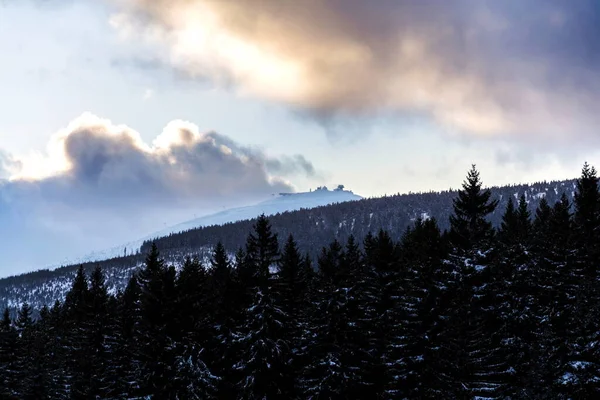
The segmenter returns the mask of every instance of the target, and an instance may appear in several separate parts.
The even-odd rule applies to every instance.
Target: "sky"
[[[172,224],[229,207],[253,203],[282,191],[306,191],[319,185],[342,185],[365,197],[459,187],[470,165],[476,163],[486,186],[577,177],[584,160],[594,165],[600,159],[598,127],[600,116],[600,6],[594,0],[504,0],[407,1],[399,0],[245,0],[0,0],[0,253],[0,276],[22,272],[132,240]]]

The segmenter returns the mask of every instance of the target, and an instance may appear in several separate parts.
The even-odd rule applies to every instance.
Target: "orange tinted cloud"
[[[465,132],[488,136],[525,133],[559,137],[570,131],[587,131],[598,122],[594,93],[599,81],[596,71],[580,59],[587,51],[569,45],[590,39],[577,18],[587,15],[588,0],[576,1],[567,8],[559,1],[501,2],[459,0],[455,2],[382,0],[373,2],[331,0],[246,0],[120,0],[121,12],[110,19],[113,26],[126,37],[143,39],[161,48],[166,62],[193,77],[210,79],[218,85],[232,85],[240,95],[267,98],[319,116],[338,115],[371,115],[379,113],[424,113],[442,125]],[[594,21],[586,21],[583,26],[594,26]]]

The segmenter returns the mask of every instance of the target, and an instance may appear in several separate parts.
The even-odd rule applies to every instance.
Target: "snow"
[[[122,256],[126,247],[128,254],[139,250],[144,241],[166,236],[170,234],[185,231],[196,228],[217,225],[251,219],[263,214],[270,216],[288,211],[313,208],[336,203],[359,200],[363,198],[349,190],[345,190],[321,188],[310,192],[290,193],[282,193],[257,204],[230,209],[181,223],[148,235],[143,238],[118,246],[100,251],[94,252],[80,259],[68,261],[68,264],[73,264],[107,259]]]
[[[431,217],[429,213],[427,212],[421,212],[419,217],[421,220],[422,221],[426,221],[430,219]],[[415,217],[414,217],[409,220],[413,221],[416,221],[417,219],[416,215]]]

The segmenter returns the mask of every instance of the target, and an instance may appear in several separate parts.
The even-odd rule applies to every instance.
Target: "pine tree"
[[[106,397],[109,390],[110,383],[106,379],[109,367],[108,362],[110,353],[116,349],[111,348],[112,340],[109,341],[109,318],[110,318],[108,306],[109,298],[105,283],[104,274],[100,266],[96,266],[93,271],[90,277],[88,308],[89,315],[86,319],[86,339],[88,352],[87,356],[90,364],[91,381],[90,379],[90,390],[93,395],[102,397]]]
[[[66,369],[67,375],[67,383],[69,387],[69,394],[71,399],[87,399],[93,396],[90,384],[92,377],[92,366],[90,358],[88,357],[89,351],[89,337],[88,326],[90,299],[88,282],[82,265],[78,270],[70,290],[66,296],[64,307],[66,336],[65,339],[66,352],[65,357],[67,361]]]
[[[279,255],[279,247],[277,235],[271,232],[271,225],[263,213],[257,220],[253,228],[253,232],[250,233],[247,239],[245,252],[246,256],[246,261],[251,269],[252,273],[251,277],[254,285],[261,287],[265,287],[269,285],[268,281],[271,275],[271,269],[275,267],[278,261]]]
[[[120,363],[123,355],[118,353],[122,350],[121,333],[119,329],[119,324],[120,318],[119,314],[121,302],[122,291],[118,290],[116,295],[108,295],[106,303],[106,315],[102,329],[103,335],[103,351],[98,354],[102,356],[99,360],[101,363],[96,362],[97,371],[101,371],[101,374],[96,382],[101,384],[98,390],[104,398],[110,399],[125,395],[123,376],[121,375],[124,371]]]
[[[290,362],[291,353],[289,343],[285,338],[283,327],[287,325],[288,317],[277,302],[277,298],[271,274],[272,268],[276,266],[279,259],[279,255],[277,235],[271,232],[271,226],[263,214],[258,219],[254,227],[254,231],[248,237],[246,248],[245,267],[252,271],[250,275],[254,285],[252,289],[253,299],[251,304],[247,311],[247,317],[244,326],[240,327],[242,336],[239,341],[241,348],[241,358],[234,368],[239,371],[241,378],[238,397],[248,399],[279,398],[288,398],[293,395],[293,379],[291,375]]]
[[[346,306],[344,311],[347,315],[347,338],[341,360],[351,375],[347,393],[362,398],[378,398],[383,394],[386,382],[386,371],[382,361],[381,326],[377,312],[381,293],[380,282],[373,266],[366,263],[357,243],[352,235],[348,239],[343,257],[343,269],[348,271],[342,286],[346,296]]]
[[[20,398],[27,399],[34,399],[35,391],[35,381],[34,381],[36,365],[35,354],[35,340],[34,323],[32,317],[32,309],[26,301],[19,310],[15,324],[16,331],[18,335],[17,344],[16,364],[15,368],[18,373],[18,379],[19,385],[17,390]]]
[[[66,343],[67,333],[66,319],[63,310],[63,304],[58,299],[50,309],[47,320],[44,338],[42,339],[46,344],[48,350],[45,355],[47,358],[47,367],[50,381],[49,383],[48,398],[60,400],[68,398],[67,374],[65,370],[68,347]]]
[[[548,399],[557,398],[561,389],[560,365],[564,365],[567,348],[562,338],[568,325],[564,308],[568,302],[567,291],[571,291],[567,261],[571,253],[571,238],[572,224],[570,211],[571,205],[565,194],[552,208],[543,198],[538,207],[533,224],[532,253],[532,261],[529,273],[530,286],[533,297],[531,314],[533,318],[530,335],[533,339],[529,343],[529,361],[520,366],[519,374],[522,390],[521,396],[538,399]]]
[[[287,316],[287,324],[283,326],[282,337],[290,344],[292,355],[291,376],[299,378],[307,362],[307,345],[309,338],[309,328],[308,319],[311,308],[309,295],[311,274],[311,268],[306,259],[301,256],[293,236],[290,234],[285,244],[279,263],[279,269],[277,275],[277,288],[278,303],[283,311]]]
[[[447,317],[442,348],[444,354],[442,358],[447,367],[442,376],[448,386],[447,395],[451,397],[479,396],[492,397],[501,391],[506,379],[506,373],[510,371],[502,353],[501,337],[494,334],[494,329],[498,324],[498,316],[490,306],[496,296],[487,285],[491,282],[493,271],[490,267],[493,253],[494,232],[491,223],[485,218],[497,207],[497,200],[490,200],[491,194],[489,190],[482,190],[478,172],[473,165],[454,203],[454,213],[450,218],[450,242],[452,247],[448,261],[452,267],[454,277],[447,292]]]
[[[344,252],[340,243],[335,239],[328,248],[323,248],[318,261],[319,269],[317,282],[316,305],[311,323],[313,327],[313,339],[309,346],[311,357],[310,363],[306,368],[304,375],[305,396],[310,399],[348,399],[350,395],[349,390],[352,380],[352,374],[344,361],[345,357],[344,353],[348,339],[348,298],[345,286],[348,281],[344,264]]]
[[[543,315],[547,310],[556,280],[554,278],[556,275],[556,268],[548,257],[553,249],[551,222],[553,215],[553,210],[544,197],[537,208],[534,219],[532,229],[535,233],[532,237],[532,256],[533,260],[530,273],[532,283],[535,287],[533,294],[536,296],[536,315]]]
[[[178,314],[176,323],[182,335],[191,339],[205,346],[207,339],[204,334],[206,332],[205,323],[207,310],[205,302],[206,300],[206,272],[199,260],[188,256],[185,259],[181,270],[177,279],[176,286],[178,300],[177,310]]]
[[[141,306],[140,301],[141,291],[136,274],[130,277],[124,292],[117,298],[118,302],[115,314],[114,332],[116,349],[112,353],[111,361],[114,366],[114,384],[111,394],[111,398],[136,398],[140,391],[140,384],[142,380],[141,359],[140,351],[141,347]]]
[[[600,195],[596,170],[585,162],[581,176],[577,183],[574,218],[573,253],[567,264],[567,278],[572,290],[564,311],[568,318],[565,322],[567,346],[567,351],[562,378],[565,393],[570,396],[592,398],[600,395],[600,350],[597,345],[600,341],[600,324],[597,318],[599,309],[600,293],[597,270],[600,259]]]
[[[440,381],[440,376],[446,373],[445,365],[438,363],[443,357],[439,350],[442,343],[439,337],[443,323],[442,318],[445,307],[444,301],[447,284],[450,280],[449,271],[445,269],[442,261],[446,255],[446,248],[435,219],[419,220],[403,235],[401,246],[401,259],[394,287],[398,288],[397,301],[394,308],[398,322],[393,330],[394,334],[388,350],[388,359],[393,362],[392,366],[395,378],[391,382],[388,399],[403,396],[407,398],[437,398],[443,395],[446,388]]]
[[[197,345],[191,340],[185,338],[180,345],[177,353],[175,357],[174,374],[174,386],[176,390],[172,397],[176,399],[201,399],[214,398],[218,390],[219,377],[212,374],[207,366],[202,359],[203,350],[199,350]]]
[[[466,180],[453,203],[453,208],[454,212],[450,217],[450,222],[451,228],[450,232],[451,242],[454,247],[454,251],[458,252],[487,247],[488,243],[493,236],[492,224],[486,218],[489,214],[493,212],[497,206],[499,200],[490,200],[492,192],[488,189],[482,191],[482,183],[475,165],[472,165],[471,169],[468,173]]]
[[[236,378],[232,367],[237,361],[236,349],[234,342],[237,336],[237,324],[239,317],[238,306],[236,302],[237,297],[236,282],[234,282],[233,270],[225,248],[222,243],[218,242],[213,251],[210,263],[211,267],[208,278],[208,302],[211,311],[206,315],[208,328],[210,332],[209,343],[206,350],[207,362],[214,374],[221,378],[218,384],[219,397],[230,398],[235,395],[234,382]],[[239,254],[239,259],[243,261],[244,255]]]
[[[233,270],[225,249],[220,241],[214,249],[211,260],[211,265],[212,269],[208,278],[209,303],[213,306],[209,317],[214,325],[219,327],[217,335],[223,334],[228,337],[235,328],[236,315],[235,292]],[[240,254],[241,261],[246,255]]]
[[[533,369],[534,347],[535,336],[532,328],[536,326],[538,322],[534,313],[537,302],[535,295],[536,287],[532,285],[533,259],[531,255],[531,241],[530,237],[531,225],[530,214],[528,210],[525,196],[521,195],[517,210],[511,198],[503,215],[498,237],[498,253],[488,286],[488,302],[495,317],[491,329],[495,336],[500,338],[507,369],[512,372],[506,375],[502,392],[504,396],[516,397],[521,396],[530,389],[529,375]]]
[[[384,386],[385,393],[384,398],[395,398],[401,394],[400,389],[405,387],[405,382],[399,378],[401,371],[400,361],[403,355],[399,354],[400,349],[397,345],[397,339],[402,336],[403,327],[400,322],[403,318],[400,300],[405,289],[406,271],[400,261],[400,249],[385,230],[380,230],[375,237],[369,232],[364,241],[364,262],[366,267],[371,269],[377,281],[375,285],[378,289],[378,300],[375,306],[375,313],[377,317],[374,337],[375,353],[380,357],[379,363],[384,370],[378,375]]]
[[[242,339],[246,330],[247,309],[252,306],[253,296],[253,277],[254,272],[243,248],[238,248],[235,254],[233,265],[231,270],[230,295],[227,300],[223,299],[219,303],[225,313],[215,316],[214,328],[219,332],[217,338],[219,347],[224,350],[221,354],[217,353],[216,357],[221,359],[214,364],[215,371],[222,379],[219,386],[219,397],[228,398],[235,398],[239,392],[238,384],[244,378],[241,370],[235,367],[242,358],[245,345]],[[222,326],[218,321],[224,321]]]
[[[593,281],[597,279],[597,274],[596,270],[600,261],[600,246],[599,242],[600,236],[600,195],[597,174],[595,168],[585,163],[582,170],[581,176],[577,181],[574,203],[575,208],[574,217],[575,230],[574,235],[574,242],[576,251],[575,260],[579,265],[576,267],[577,273],[582,275],[582,279],[587,279]]]
[[[12,323],[10,316],[9,309],[5,307],[0,324],[0,398],[14,398],[17,394],[18,375],[19,371],[17,361],[17,333]]]
[[[49,345],[49,339],[48,334],[50,322],[50,310],[45,304],[39,312],[39,318],[34,322],[31,333],[31,349],[32,367],[27,378],[28,382],[23,394],[23,398],[32,399],[51,398],[51,396],[56,395],[55,388],[53,387],[53,372],[51,361],[51,355],[52,349]]]
[[[168,399],[172,389],[174,371],[171,369],[174,362],[172,355],[173,344],[168,334],[168,329],[176,329],[172,326],[168,327],[167,322],[173,315],[168,315],[170,311],[169,285],[174,287],[174,282],[168,282],[169,278],[175,279],[165,266],[163,261],[155,244],[153,244],[151,250],[146,258],[144,268],[139,272],[141,317],[140,332],[140,357],[142,382],[140,382],[141,390],[140,395],[147,395],[158,396]]]
[[[177,278],[175,289],[176,293],[176,307],[177,317],[169,323],[178,328],[169,334],[176,344],[174,350],[175,376],[174,388],[177,398],[204,398],[216,392],[218,378],[212,374],[204,361],[205,348],[210,344],[211,326],[207,318],[209,311],[207,289],[207,275],[205,269],[197,258],[186,257],[182,268]]]
[[[235,300],[234,304],[236,304],[238,309],[235,316],[237,325],[243,325],[243,318],[245,310],[249,307],[253,299],[253,289],[256,285],[255,276],[256,272],[253,264],[246,252],[243,248],[239,248],[235,255],[233,278],[235,288],[234,292]]]

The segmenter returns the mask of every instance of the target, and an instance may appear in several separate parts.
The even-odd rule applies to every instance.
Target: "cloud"
[[[449,2],[433,0],[418,1],[382,0],[375,2],[356,0],[334,0],[278,1],[250,0],[242,2],[215,0],[114,0],[122,8],[110,21],[125,37],[142,38],[156,45],[165,62],[197,79],[210,79],[218,85],[232,86],[242,95],[250,95],[281,102],[325,121],[332,116],[371,116],[389,113],[405,115],[425,115],[448,129],[487,137],[503,135],[516,136],[530,135],[564,139],[570,135],[593,135],[600,118],[595,110],[599,85],[600,23],[596,3],[591,0],[575,0],[567,3],[556,0],[457,1]]]
[[[22,166],[20,162],[8,153],[0,149],[0,184],[3,180],[8,179],[13,172],[21,168]]]
[[[55,260],[58,254],[66,255],[94,250],[128,241],[187,218],[194,214],[259,200],[277,192],[296,190],[287,179],[301,175],[310,176],[316,174],[313,165],[301,155],[273,157],[258,149],[244,146],[221,134],[214,132],[200,132],[198,126],[190,122],[178,120],[170,122],[151,143],[145,142],[139,133],[124,125],[119,125],[86,112],[53,136],[45,153],[19,158],[0,152],[0,165],[9,179],[0,182],[1,237],[21,238],[20,246],[14,244],[5,256],[8,263],[23,264]],[[42,247],[33,254],[24,248],[33,236],[42,240],[48,248]]]
[[[203,199],[212,200],[240,194],[260,195],[275,190],[291,190],[290,185],[281,177],[300,172],[310,175],[314,173],[314,167],[302,155],[286,156],[281,158],[269,157],[259,150],[242,146],[225,136],[214,132],[201,133],[195,124],[179,120],[170,122],[151,144],[145,143],[138,132],[124,125],[116,125],[87,112],[76,119],[53,137],[48,148],[48,157],[22,160],[22,173],[14,175],[13,180],[22,180],[42,188],[59,185],[91,196],[84,201],[97,201],[103,204],[107,199],[136,200],[145,196],[153,196],[169,202]]]
[[[285,156],[278,159],[271,159],[267,161],[266,166],[268,170],[278,174],[282,174],[286,175],[292,173],[297,173],[299,172],[311,177],[318,176],[312,163],[303,156],[301,155],[295,155],[293,156]]]
[[[153,97],[154,93],[154,91],[152,89],[148,88],[144,91],[143,98],[143,100],[146,101]]]
[[[8,178],[9,174],[8,167],[8,165],[10,161],[9,157],[5,152],[1,151],[0,152],[0,180]]]

